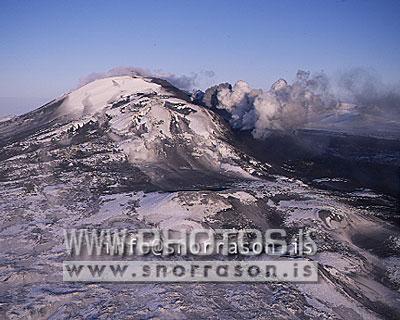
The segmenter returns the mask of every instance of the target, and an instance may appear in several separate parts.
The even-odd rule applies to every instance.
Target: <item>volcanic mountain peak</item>
[[[161,79],[123,76],[96,80],[69,93],[33,112],[4,123],[0,123],[1,142],[9,151],[10,155],[23,153],[27,150],[33,150],[35,155],[49,152],[64,162],[67,158],[70,166],[98,163],[129,163],[129,166],[137,168],[154,183],[169,188],[174,186],[172,181],[187,182],[192,186],[198,184],[208,184],[211,180],[238,178],[255,179],[265,174],[268,165],[264,165],[244,154],[235,143],[231,132],[225,121],[212,111],[191,102],[188,95]],[[85,153],[83,161],[81,153]]]
[[[65,99],[59,108],[59,115],[69,114],[82,115],[92,114],[100,111],[109,105],[121,99],[126,98],[133,94],[149,92],[161,92],[162,87],[148,79],[139,77],[121,76],[98,79],[93,81],[64,96]]]
[[[65,238],[59,228],[126,228],[131,229],[154,228],[181,230],[235,228],[264,230],[279,228],[288,229],[288,239],[296,239],[297,230],[313,231],[318,247],[317,255],[309,257],[321,267],[319,287],[281,283],[279,293],[273,288],[243,284],[241,291],[248,296],[252,305],[257,305],[260,295],[267,301],[280,301],[281,292],[292,292],[294,298],[282,300],[280,307],[286,315],[288,309],[299,310],[307,299],[307,311],[317,320],[326,312],[337,315],[337,310],[353,310],[356,318],[373,319],[389,311],[399,319],[398,292],[393,289],[398,287],[398,229],[379,217],[398,219],[396,200],[365,187],[381,188],[380,181],[394,190],[398,187],[398,179],[387,179],[397,173],[398,143],[376,139],[344,136],[312,130],[287,134],[276,133],[263,141],[256,141],[250,132],[233,132],[215,109],[194,104],[186,94],[161,79],[128,76],[96,80],[30,113],[0,123],[0,213],[4,222],[0,232],[0,243],[5,244],[4,261],[16,267],[5,270],[2,274],[7,291],[0,291],[7,298],[10,292],[25,302],[27,281],[37,294],[29,294],[29,299],[54,301],[54,294],[38,275],[45,275],[50,284],[59,283],[56,296],[70,299],[70,284],[61,283],[53,271],[55,261],[61,262],[60,248]],[[31,304],[14,303],[8,300],[8,307],[23,318],[29,318]],[[211,303],[221,295],[212,285],[203,294]],[[183,286],[178,293],[198,302],[191,289]],[[79,293],[82,301],[91,301],[94,292],[83,289]],[[175,287],[171,296],[166,289],[161,299],[170,299],[172,308],[176,305]],[[148,286],[139,287],[139,294],[148,295]],[[94,286],[95,294],[104,292],[104,287]],[[212,100],[215,92],[209,92],[205,98]],[[18,246],[6,246],[18,239]],[[112,291],[113,296],[121,297],[117,291]],[[92,310],[92,304],[81,310]]]

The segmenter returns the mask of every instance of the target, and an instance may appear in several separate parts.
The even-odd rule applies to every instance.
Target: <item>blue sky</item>
[[[323,70],[331,76],[353,67],[363,67],[375,70],[386,83],[398,83],[400,79],[400,1],[336,0],[223,1],[17,1],[1,0],[0,8],[0,114],[21,113],[76,86],[79,79],[92,72],[102,72],[117,66],[135,66],[183,74],[212,70],[216,74],[212,79],[203,76],[198,83],[200,87],[223,81],[233,82],[242,78],[255,87],[267,88],[275,80],[282,77],[292,80],[298,68],[316,72]]]

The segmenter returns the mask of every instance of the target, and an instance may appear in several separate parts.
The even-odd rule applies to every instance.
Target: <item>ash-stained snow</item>
[[[5,122],[13,119],[14,118],[16,117],[13,115],[7,115],[5,116],[0,116],[0,122]]]
[[[0,296],[0,319],[39,319],[92,318],[137,319],[145,318],[178,319],[366,319],[395,318],[399,316],[399,230],[391,221],[381,219],[383,212],[394,213],[393,199],[366,188],[348,191],[320,190],[295,178],[278,175],[273,165],[255,159],[234,142],[234,137],[221,118],[210,110],[195,104],[153,78],[115,77],[97,80],[32,113],[0,124]],[[317,254],[309,258],[319,262],[320,281],[316,284],[273,283],[203,284],[87,284],[62,282],[61,266],[66,257],[62,228],[128,228],[154,228],[186,229],[255,228],[262,230],[284,227],[294,239],[299,228],[312,232],[318,247]],[[330,182],[336,179],[321,176],[313,182]],[[340,184],[349,182],[338,177]]]
[[[241,156],[233,146],[225,141],[229,130],[223,125],[218,117],[206,109],[175,96],[173,92],[149,79],[135,77],[123,76],[97,80],[82,87],[64,96],[61,105],[57,107],[53,115],[58,124],[52,131],[42,131],[33,137],[36,141],[47,142],[56,139],[67,144],[71,142],[71,138],[83,131],[89,131],[91,127],[94,134],[99,126],[118,150],[125,154],[130,163],[139,164],[159,165],[166,162],[183,167],[199,170],[207,169],[228,175],[242,175],[252,178],[251,174],[258,173],[258,169],[254,167],[255,159],[252,164],[239,164]]]
[[[115,316],[110,310],[93,308],[93,304],[109,304],[118,308],[117,317],[137,316],[143,307],[147,308],[147,314],[169,318],[183,317],[214,316],[239,318],[235,313],[255,317],[262,315],[291,318],[318,319],[357,317],[372,319],[381,318],[369,304],[384,304],[397,311],[395,300],[398,294],[369,276],[373,269],[386,267],[376,257],[351,242],[351,234],[355,232],[359,221],[364,221],[363,212],[347,206],[336,198],[314,189],[309,189],[303,198],[301,185],[294,187],[290,181],[238,183],[223,191],[215,192],[200,190],[193,192],[133,192],[105,195],[99,195],[88,191],[90,182],[77,178],[68,182],[49,185],[34,191],[15,189],[0,184],[0,210],[4,218],[0,231],[1,254],[3,263],[10,265],[0,270],[3,285],[1,290],[6,308],[5,314],[11,318],[28,317],[31,313],[60,318],[67,316],[82,316],[91,313],[97,317]],[[319,262],[322,273],[319,284],[268,283],[264,284],[202,284],[156,285],[96,284],[89,285],[62,283],[61,278],[61,263],[65,258],[61,227],[77,228],[122,226],[130,228],[217,228],[232,220],[230,212],[235,212],[235,226],[251,227],[255,223],[266,226],[275,223],[270,213],[283,218],[283,227],[288,228],[294,223],[299,227],[315,229],[319,243],[319,253],[313,258]],[[326,226],[326,217],[315,214],[312,219],[304,219],[303,215],[296,216],[287,210],[286,200],[278,200],[292,197],[297,199],[290,202],[304,208],[305,197],[339,208],[348,218],[348,226],[332,229]],[[397,281],[396,263],[391,263],[388,267],[388,280]],[[367,222],[384,232],[387,226],[373,218]],[[143,301],[132,300],[125,306],[117,302],[138,296],[147,296]],[[232,295],[240,293],[246,300],[246,305],[237,300],[233,305]],[[180,297],[181,309],[176,309],[176,296]],[[218,307],[211,307],[215,300],[219,301]],[[271,202],[278,203],[277,207],[269,206]],[[266,301],[259,305],[260,296]]]
[[[181,192],[164,194],[156,193],[151,193],[140,199],[137,211],[139,219],[141,219],[156,225],[162,229],[181,230],[186,230],[201,229],[205,217],[214,215],[219,212],[232,207],[228,201],[209,192],[200,192]]]

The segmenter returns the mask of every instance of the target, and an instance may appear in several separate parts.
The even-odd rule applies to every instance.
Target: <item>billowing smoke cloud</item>
[[[215,72],[211,71],[202,71],[200,75],[196,73],[192,73],[189,75],[178,75],[171,73],[160,71],[152,71],[148,69],[137,67],[117,67],[103,73],[92,73],[83,78],[79,82],[79,87],[84,85],[97,79],[115,76],[131,75],[135,76],[152,77],[160,78],[166,80],[176,87],[180,89],[186,90],[190,90],[196,87],[197,81],[200,76],[213,77]]]
[[[328,78],[322,73],[315,75],[311,77],[309,72],[299,71],[296,76],[296,79],[290,86],[285,80],[281,79],[274,83],[269,91],[265,91],[252,89],[245,81],[239,81],[232,87],[223,87],[217,90],[217,102],[216,107],[228,111],[231,116],[230,123],[235,128],[246,130],[251,130],[255,138],[264,138],[272,130],[289,130],[304,127],[307,123],[315,121],[323,115],[335,108],[339,102],[330,92],[329,83]]]
[[[399,117],[400,113],[400,85],[392,86],[384,85],[377,74],[372,71],[360,68],[355,68],[342,73],[339,78],[338,85],[342,99],[356,104],[363,108],[363,112],[366,112],[386,117],[391,117],[394,115]]]
[[[342,73],[335,85],[337,92],[334,96],[329,79],[324,73],[311,74],[301,70],[297,72],[295,80],[290,84],[281,78],[273,84],[269,90],[254,89],[244,81],[239,81],[233,85],[226,83],[211,87],[204,92],[198,91],[194,94],[194,99],[208,106],[217,108],[226,114],[232,127],[241,130],[250,130],[255,138],[263,139],[276,130],[288,132],[307,127],[311,128],[344,130],[361,133],[366,130],[371,133],[379,127],[386,129],[389,121],[395,126],[393,119],[400,119],[400,87],[386,87],[374,73],[358,68]],[[123,75],[128,75],[163,78],[178,88],[185,90],[193,90],[197,85],[199,79],[210,78],[214,77],[214,71],[203,71],[186,75],[178,75],[161,71],[151,71],[147,69],[135,67],[116,67],[104,73],[92,73],[80,81],[80,86],[100,78]]]
[[[215,76],[215,72],[211,70],[204,70],[200,72],[202,73],[201,74],[205,76],[205,77],[212,78]]]

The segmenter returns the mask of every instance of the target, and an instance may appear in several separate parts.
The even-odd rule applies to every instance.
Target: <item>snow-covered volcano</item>
[[[124,157],[131,164],[139,166],[154,182],[171,179],[183,173],[191,183],[209,176],[221,175],[228,178],[238,176],[252,179],[263,174],[266,166],[253,161],[243,161],[244,155],[230,143],[232,138],[229,128],[219,116],[207,109],[192,103],[188,95],[171,86],[168,82],[159,79],[127,76],[120,76],[96,80],[51,102],[38,110],[0,125],[0,143],[22,142],[27,148],[53,146],[58,145],[63,151],[67,145],[70,150],[88,150],[101,140],[99,148],[108,149],[109,162],[118,157]],[[74,165],[74,157],[70,156],[70,166]]]
[[[14,319],[39,318],[61,319],[85,317],[127,319],[145,318],[184,319],[212,318],[217,319],[363,319],[395,318],[399,316],[399,229],[393,222],[398,216],[396,201],[392,196],[357,185],[339,173],[351,163],[359,169],[357,176],[363,177],[379,167],[387,175],[397,162],[396,153],[386,154],[387,150],[399,150],[398,142],[375,141],[375,150],[369,141],[315,134],[307,135],[306,145],[300,143],[303,136],[276,137],[262,145],[251,137],[242,139],[233,131],[216,111],[194,103],[188,95],[160,79],[141,77],[122,76],[97,80],[67,94],[28,114],[0,122],[0,267],[1,290],[0,318]],[[318,284],[270,283],[254,284],[159,284],[123,285],[67,283],[61,281],[62,262],[65,257],[62,228],[154,228],[170,229],[219,228],[255,228],[260,230],[283,228],[293,237],[300,228],[315,232],[318,254],[309,258],[319,262],[320,279]],[[316,165],[316,157],[302,157],[305,152],[318,155],[320,163],[329,163],[328,169]],[[396,183],[393,179],[382,183]]]

